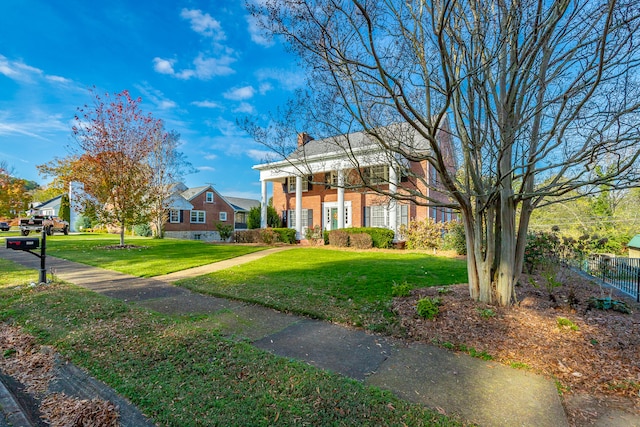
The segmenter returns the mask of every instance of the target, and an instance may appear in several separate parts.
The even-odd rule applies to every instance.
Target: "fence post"
[[[639,302],[640,302],[640,266],[636,268],[636,301]]]

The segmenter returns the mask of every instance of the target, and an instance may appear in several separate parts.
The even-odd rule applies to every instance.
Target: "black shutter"
[[[285,178],[285,180],[283,184],[282,183],[283,193],[288,193],[288,178]]]
[[[313,176],[311,175],[310,174],[307,178],[308,186],[307,184],[308,190],[306,191],[310,191],[312,190],[312,186]]]
[[[323,175],[325,175],[324,179],[325,183],[325,189],[330,189],[331,187],[331,174],[332,173],[328,172]]]
[[[312,209],[308,209],[307,212],[308,220],[307,227],[312,228],[313,226],[313,211]]]
[[[364,227],[369,227],[371,223],[370,214],[371,216],[370,207],[365,207],[364,210]]]
[[[185,211],[181,210],[179,212],[179,222],[182,223],[184,222],[184,212]]]

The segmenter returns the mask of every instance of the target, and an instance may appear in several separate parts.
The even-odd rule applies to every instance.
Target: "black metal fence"
[[[605,283],[622,291],[633,297],[640,303],[640,258],[628,258],[594,254],[589,256],[580,267],[584,272],[601,280]]]

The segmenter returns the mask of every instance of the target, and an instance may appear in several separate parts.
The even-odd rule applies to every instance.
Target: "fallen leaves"
[[[637,411],[640,406],[640,365],[638,361],[640,346],[640,305],[612,290],[602,288],[579,275],[565,272],[564,285],[553,290],[554,302],[545,289],[532,286],[538,278],[523,277],[515,290],[520,302],[511,308],[492,307],[472,301],[469,297],[467,285],[451,285],[446,293],[434,288],[415,289],[410,297],[396,298],[393,307],[411,339],[430,343],[438,343],[450,348],[462,346],[489,353],[494,359],[503,363],[526,368],[552,377],[559,381],[562,389],[572,393],[586,394],[598,399],[625,399]],[[591,309],[587,306],[590,297],[611,293],[614,298],[624,299],[633,311],[629,314]],[[435,296],[442,300],[440,313],[434,321],[420,319],[415,312],[418,299]],[[576,330],[558,327],[558,318],[566,318],[576,325]],[[482,316],[483,310],[490,309],[495,312],[495,316]]]
[[[38,345],[34,337],[22,332],[20,328],[0,323],[0,370],[26,386],[26,391],[43,400],[39,408],[42,418],[54,427],[83,427],[96,426],[113,427],[118,426],[119,415],[116,407],[113,403],[99,399],[85,400],[70,397],[62,393],[46,393],[50,382],[54,379],[54,352],[50,347]]]

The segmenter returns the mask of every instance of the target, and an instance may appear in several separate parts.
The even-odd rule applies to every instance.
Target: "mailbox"
[[[26,251],[39,248],[39,238],[6,238],[6,248],[17,250],[21,250]]]

